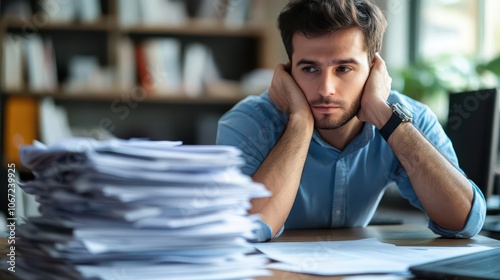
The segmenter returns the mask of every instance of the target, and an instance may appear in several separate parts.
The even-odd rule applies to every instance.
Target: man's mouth
[[[316,105],[312,106],[312,109],[317,112],[320,113],[325,114],[329,114],[334,112],[337,110],[341,109],[342,108],[338,105],[334,105],[331,104],[327,105]]]

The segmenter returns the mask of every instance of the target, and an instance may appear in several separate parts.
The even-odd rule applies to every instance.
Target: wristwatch
[[[396,103],[392,105],[388,104],[391,108],[393,112],[390,118],[387,122],[379,131],[383,138],[384,138],[387,142],[390,136],[399,125],[400,123],[405,122],[411,122],[413,118],[413,116],[411,112],[406,108],[400,104]]]

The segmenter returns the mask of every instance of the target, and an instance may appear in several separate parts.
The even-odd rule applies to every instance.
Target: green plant
[[[486,63],[477,64],[471,60],[461,56],[442,56],[429,60],[422,60],[401,69],[396,74],[399,86],[398,90],[417,100],[424,101],[435,97],[440,94],[446,94],[449,92],[454,92],[467,91],[482,88],[496,87],[500,85],[500,56]]]
[[[398,72],[400,83],[403,87],[399,90],[402,92],[416,100],[423,100],[425,96],[432,96],[439,93],[441,89],[441,86],[438,78],[436,77],[435,70],[431,65],[422,61],[417,63],[409,65]]]
[[[499,56],[488,62],[482,64],[478,64],[476,68],[479,74],[487,74],[488,72],[496,76],[497,78],[497,82],[499,82],[500,84],[500,54]]]

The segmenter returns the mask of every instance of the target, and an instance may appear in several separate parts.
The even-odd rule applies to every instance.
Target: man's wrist
[[[298,126],[300,126],[302,130],[303,129],[312,131],[314,128],[314,118],[310,112],[297,112],[289,115],[289,125]]]
[[[383,103],[385,104],[379,106],[379,109],[372,114],[372,118],[371,122],[376,128],[380,130],[388,121],[391,118],[392,114],[392,110],[390,106],[386,103]]]
[[[392,115],[382,128],[378,130],[383,137],[387,142],[392,134],[401,123],[411,122],[413,117],[411,111],[406,108],[402,105],[398,103],[394,103],[396,104],[391,105]]]

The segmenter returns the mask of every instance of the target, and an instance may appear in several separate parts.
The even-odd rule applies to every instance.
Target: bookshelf
[[[248,15],[244,22],[226,24],[222,12],[207,16],[196,12],[197,7],[207,3],[219,9],[225,5],[236,12],[246,0],[54,0],[2,0],[0,7],[0,153],[3,166],[0,170],[0,182],[6,182],[6,165],[14,161],[22,179],[28,179],[32,176],[19,162],[19,146],[31,143],[33,139],[43,140],[41,135],[65,135],[58,128],[63,120],[54,124],[41,122],[42,117],[62,111],[67,115],[64,119],[74,135],[98,138],[106,136],[106,130],[121,138],[141,137],[156,140],[181,140],[187,144],[213,144],[218,118],[240,100],[249,94],[259,94],[260,90],[249,92],[242,87],[242,77],[258,68],[274,69],[275,64],[287,61],[276,26],[276,16],[288,0],[249,0]],[[135,53],[123,60],[123,38],[130,42],[134,51],[139,45],[152,40],[175,39],[181,45],[178,57],[184,57],[189,44],[197,43],[207,47],[211,52],[220,74],[221,83],[204,84],[200,91],[194,95],[182,88],[164,95],[153,91],[144,94],[139,90],[143,84],[137,68]],[[27,61],[23,58],[21,70],[15,67],[3,67],[7,60],[16,62],[16,54],[5,56],[5,42],[13,36],[17,45],[13,50],[25,55],[24,48],[31,38],[39,36],[43,45],[48,38],[53,49],[54,59],[50,70],[33,71],[37,74],[43,73],[44,79],[34,79],[38,85],[33,87]],[[187,18],[180,24],[143,22],[139,19],[124,24],[121,2],[134,2],[138,5],[162,1],[185,5]],[[96,68],[101,72],[75,87],[66,86],[72,74],[71,61],[80,56],[94,58],[85,60],[86,66]],[[7,200],[6,183],[0,183],[0,212],[6,212]],[[69,12],[65,11],[65,3],[76,3],[87,6]],[[98,10],[97,16],[89,12],[90,1],[96,4],[90,11]],[[43,10],[43,5],[49,5],[47,10]],[[49,15],[54,16],[60,20],[53,20]]]
[[[217,118],[249,94],[248,89],[243,89],[240,84],[245,75],[258,68],[272,68],[280,60],[275,55],[281,46],[275,30],[275,16],[283,5],[264,0],[185,0],[135,1],[135,5],[143,12],[147,10],[153,14],[155,9],[143,3],[168,3],[170,9],[184,7],[185,16],[180,22],[165,23],[161,17],[156,22],[143,18],[126,19],[125,5],[134,1],[102,0],[91,1],[97,6],[84,8],[80,6],[67,13],[63,5],[72,1],[44,0],[7,0],[0,2],[0,42],[12,41],[15,47],[28,48],[33,45],[44,46],[43,50],[33,54],[53,55],[52,63],[43,60],[43,67],[35,68],[29,60],[30,51],[18,49],[10,53],[21,52],[21,71],[15,67],[5,67],[14,59],[7,51],[4,43],[0,55],[0,74],[1,146],[4,163],[19,160],[9,158],[7,149],[15,149],[12,138],[17,136],[10,135],[12,126],[29,126],[34,135],[41,136],[39,120],[25,120],[20,116],[4,115],[16,100],[31,100],[30,104],[40,105],[48,97],[52,98],[56,106],[65,110],[68,122],[72,129],[91,131],[102,128],[102,120],[109,120],[113,126],[112,134],[120,138],[143,137],[155,140],[181,140],[187,144],[209,144],[214,141]],[[138,49],[144,45],[146,56],[161,44],[165,49],[165,44],[173,42],[179,47],[176,51],[180,66],[177,84],[158,87],[157,78],[151,73],[154,87],[149,88],[145,74],[140,72]],[[199,68],[196,64],[188,69],[186,56],[191,45],[197,45],[200,58],[199,45],[205,49],[209,61],[213,61],[219,75],[212,80],[205,77],[213,68]],[[197,72],[204,76],[198,86],[190,89],[186,84],[190,80],[182,76]],[[246,15],[239,21],[228,22],[229,14],[239,9]],[[164,73],[171,73],[162,68],[158,71],[161,79],[166,79]],[[207,8],[218,11],[207,16]],[[36,44],[30,41],[34,37],[40,39]],[[204,5],[204,14],[196,10]],[[150,70],[156,68],[150,64],[145,69]],[[26,145],[32,139],[22,139]],[[88,73],[79,77],[76,73]],[[172,52],[163,50],[163,54]],[[94,14],[87,12],[97,10]]]

